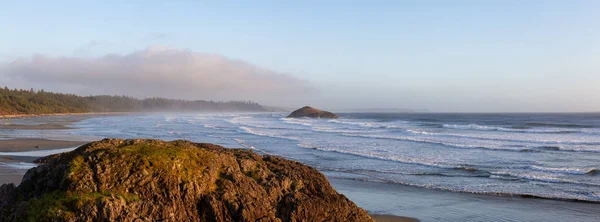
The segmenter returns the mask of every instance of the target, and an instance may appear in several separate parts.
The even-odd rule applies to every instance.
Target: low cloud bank
[[[290,95],[301,96],[310,94],[312,87],[306,82],[284,74],[258,67],[243,61],[231,59],[220,55],[194,52],[187,50],[156,48],[150,48],[124,55],[112,54],[96,58],[60,57],[52,57],[41,55],[36,55],[29,58],[20,58],[0,66],[1,82],[10,87],[31,87],[82,94],[107,94],[128,95],[141,98],[158,96],[163,97],[189,99],[222,100],[251,100],[269,103],[278,103]]]

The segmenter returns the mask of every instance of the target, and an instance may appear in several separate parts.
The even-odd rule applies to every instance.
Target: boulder
[[[71,152],[44,157],[37,161],[42,164],[29,170],[17,188],[12,183],[0,186],[0,221],[263,221],[374,221],[366,212],[344,196],[336,192],[323,175],[313,168],[300,163],[273,156],[262,156],[245,149],[229,149],[210,144],[179,141],[106,139],[84,145]]]
[[[305,106],[293,112],[286,117],[289,118],[298,118],[302,117],[319,118],[337,118],[339,117],[335,114],[327,111],[318,110],[309,106]]]

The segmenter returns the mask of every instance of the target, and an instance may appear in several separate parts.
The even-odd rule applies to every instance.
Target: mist
[[[195,52],[188,50],[152,47],[126,54],[110,54],[94,58],[74,57],[55,57],[37,54],[29,57],[21,57],[2,65],[0,69],[0,83],[11,88],[31,88],[83,95],[124,95],[140,98],[159,97],[192,100],[215,100],[219,101],[240,100],[250,100],[264,104],[291,105],[295,104],[287,102],[291,96],[300,100],[316,92],[309,82],[281,73],[253,65],[241,60],[229,58],[221,55]]]

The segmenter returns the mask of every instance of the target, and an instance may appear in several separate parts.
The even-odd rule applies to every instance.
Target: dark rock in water
[[[184,141],[136,140],[107,139],[84,145],[71,152],[44,157],[38,160],[42,165],[29,170],[18,187],[7,183],[0,187],[0,221],[264,221],[374,221],[366,212],[342,195],[336,192],[323,175],[316,170],[300,163],[273,156],[262,156],[245,149],[227,149],[216,145]]]
[[[305,106],[293,112],[289,115],[286,117],[289,118],[310,117],[313,118],[339,118],[336,114],[326,111],[319,110],[308,106]]]

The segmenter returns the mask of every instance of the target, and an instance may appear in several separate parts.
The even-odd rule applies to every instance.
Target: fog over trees
[[[28,90],[18,89],[11,89],[5,87],[0,89],[0,115],[23,114],[41,114],[64,113],[108,112],[144,112],[167,111],[203,112],[254,111],[266,111],[265,108],[257,103],[249,101],[230,101],[226,102],[197,100],[193,101],[186,100],[159,98],[155,97],[151,98],[142,99],[126,96],[111,96],[107,95],[85,96],[48,92],[42,90],[36,91],[33,89]]]

